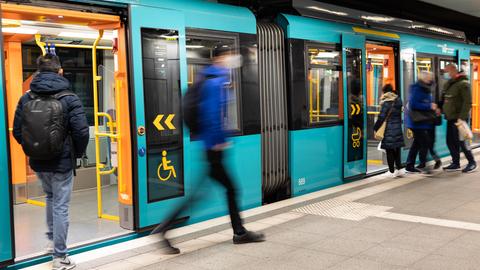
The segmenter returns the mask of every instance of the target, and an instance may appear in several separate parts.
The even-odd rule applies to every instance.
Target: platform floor
[[[98,219],[97,214],[97,199],[96,188],[89,190],[77,191],[72,194],[70,210],[70,225],[67,243],[71,246],[96,239],[108,237],[128,232],[130,232],[119,227],[119,222],[102,219]],[[44,253],[44,249],[47,242],[45,234],[46,230],[45,211],[45,207],[28,204],[20,204],[14,206],[14,212],[15,244],[17,257],[32,257],[32,255],[40,255]],[[103,200],[103,208],[105,213],[118,216],[117,186],[113,185],[102,188]],[[44,201],[44,198],[38,198],[39,201]]]
[[[78,269],[114,270],[129,269],[200,269],[275,269],[359,269],[363,270],[376,269],[479,269],[480,255],[480,170],[472,174],[450,173],[441,172],[431,177],[416,175],[392,180],[380,175],[242,212],[248,229],[264,231],[267,237],[267,242],[234,246],[231,241],[232,234],[227,216],[173,230],[170,235],[183,253],[179,255],[163,255],[158,237],[154,235],[72,256],[78,263]],[[50,262],[30,268],[32,270],[50,269]],[[475,151],[476,159],[480,161],[480,151]]]

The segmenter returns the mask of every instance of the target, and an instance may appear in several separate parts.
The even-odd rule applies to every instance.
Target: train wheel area
[[[70,209],[70,233],[68,239],[69,246],[76,246],[129,233],[133,227],[131,170],[130,166],[121,165],[131,163],[129,131],[128,84],[127,78],[125,29],[118,15],[84,12],[43,7],[8,4],[1,4],[6,98],[8,107],[8,123],[10,139],[10,154],[14,211],[13,219],[15,235],[15,251],[17,260],[43,255],[46,243],[45,198],[40,182],[29,166],[28,159],[23,152],[21,146],[14,140],[12,132],[14,114],[18,100],[28,90],[33,77],[36,73],[36,60],[40,55],[48,53],[58,55],[61,61],[64,77],[68,79],[71,85],[71,90],[80,98],[87,115],[87,120],[90,127],[90,137],[86,153],[82,159],[78,160]]]

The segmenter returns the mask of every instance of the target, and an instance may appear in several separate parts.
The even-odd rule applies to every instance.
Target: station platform
[[[155,235],[148,236],[72,256],[78,265],[76,269],[116,270],[127,269],[249,269],[363,269],[478,269],[480,263],[480,178],[480,170],[470,174],[438,172],[431,176],[419,175],[407,175],[401,178],[392,179],[379,175],[242,212],[248,229],[262,231],[266,234],[266,242],[241,245],[232,245],[232,233],[227,216],[172,230],[170,236],[183,253],[176,255],[163,255],[159,237]],[[51,269],[51,263],[46,263],[25,269],[37,270]],[[480,161],[480,149],[475,149],[476,161]],[[444,164],[448,164],[448,159],[444,159]]]

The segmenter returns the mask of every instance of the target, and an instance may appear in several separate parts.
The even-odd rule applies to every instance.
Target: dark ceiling
[[[417,0],[402,0],[396,1],[374,0],[321,0],[320,2],[381,14],[399,18],[412,20],[462,31],[466,34],[468,40],[475,43],[480,44],[480,17],[477,17]],[[219,2],[248,7],[258,16],[262,18],[269,18],[278,12],[295,13],[291,0],[219,0]]]

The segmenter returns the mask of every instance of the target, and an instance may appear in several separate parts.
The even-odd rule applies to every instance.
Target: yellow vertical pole
[[[98,108],[98,82],[101,78],[97,73],[97,59],[96,54],[97,50],[97,46],[103,35],[103,30],[99,30],[99,34],[96,39],[92,47],[92,68],[93,72],[92,76],[93,80],[93,86],[94,108],[94,123],[95,141],[96,163],[96,169],[97,191],[97,208],[98,212],[97,213],[99,218],[101,218],[103,210],[102,209],[102,203],[101,180],[101,176],[100,172],[101,168],[100,157],[100,150],[99,137],[95,134],[99,133]]]
[[[320,76],[320,69],[317,69],[317,86],[316,90],[317,102],[316,106],[317,105],[316,111],[317,121],[318,123],[320,120],[320,81],[321,83]]]

